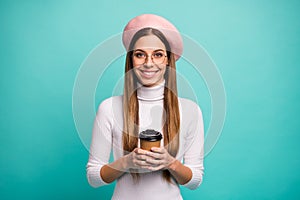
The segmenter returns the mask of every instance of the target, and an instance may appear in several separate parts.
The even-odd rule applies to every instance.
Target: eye
[[[141,52],[138,52],[134,53],[134,56],[137,58],[144,58],[147,56],[143,53]]]
[[[164,54],[161,52],[155,52],[153,55],[154,58],[160,58],[164,57]]]

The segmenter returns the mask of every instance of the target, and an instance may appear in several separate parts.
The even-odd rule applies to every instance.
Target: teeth
[[[152,75],[156,72],[143,72],[144,74],[148,75]]]

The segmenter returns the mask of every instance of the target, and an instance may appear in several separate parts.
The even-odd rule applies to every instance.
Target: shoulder
[[[114,107],[118,107],[122,106],[122,102],[123,96],[112,96],[114,97],[110,97],[104,100],[99,104],[98,108],[98,112],[105,112],[109,113],[112,109]]]
[[[180,98],[179,96],[178,101],[179,99],[179,103],[182,109],[194,111],[198,110],[202,111],[201,110],[198,104],[195,102],[189,99],[184,98]]]
[[[201,109],[197,103],[189,99],[179,97],[178,99],[179,101],[179,105],[181,112],[182,116],[184,116],[184,118],[188,118],[190,119],[197,118],[201,117],[202,119],[202,113]]]

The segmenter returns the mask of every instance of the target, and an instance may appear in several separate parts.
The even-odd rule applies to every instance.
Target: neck
[[[153,101],[162,100],[164,97],[164,93],[165,79],[163,82],[157,85],[150,87],[143,86],[142,84],[138,83],[137,84],[137,96],[139,100],[149,101]]]

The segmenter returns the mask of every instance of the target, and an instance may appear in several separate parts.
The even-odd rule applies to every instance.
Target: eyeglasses
[[[134,62],[138,65],[142,65],[143,64],[149,59],[149,55],[144,52],[140,51],[137,51],[133,53],[133,58]],[[151,54],[151,59],[154,64],[162,64],[165,60],[166,56],[167,57],[164,53],[165,52],[159,51],[155,52]]]

